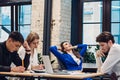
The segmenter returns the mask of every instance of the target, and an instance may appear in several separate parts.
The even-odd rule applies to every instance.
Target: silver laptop
[[[42,57],[45,68],[46,73],[55,74],[65,74],[63,75],[67,74],[65,75],[70,74],[68,72],[64,70],[65,71],[53,71],[53,70],[50,59],[48,55],[43,55]]]

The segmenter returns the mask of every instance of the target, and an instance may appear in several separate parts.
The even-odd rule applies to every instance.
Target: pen
[[[24,68],[24,60],[22,60],[22,65]]]

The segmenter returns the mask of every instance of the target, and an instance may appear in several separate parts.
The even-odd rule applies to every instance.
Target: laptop
[[[38,73],[45,73],[45,69],[41,70],[35,69],[30,71],[32,72],[30,73],[35,73],[33,72]]]
[[[54,74],[65,74],[63,75],[71,74],[69,72],[65,70],[63,71],[57,70],[59,71],[54,71],[52,67],[50,59],[48,55],[43,55],[42,57],[45,68],[45,72],[47,73]]]

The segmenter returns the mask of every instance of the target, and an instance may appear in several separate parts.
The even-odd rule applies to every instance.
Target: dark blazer
[[[11,67],[10,66],[12,62],[17,66],[21,66],[22,65],[22,61],[17,52],[18,51],[13,52],[9,52],[6,47],[6,42],[2,42],[1,44],[0,42],[0,69],[1,73],[2,71],[6,72],[10,72],[11,71]],[[29,66],[29,61],[30,55],[28,54],[27,53],[24,59],[24,65],[27,70],[28,64]],[[0,77],[0,79],[4,79],[2,80],[6,79],[4,77]]]

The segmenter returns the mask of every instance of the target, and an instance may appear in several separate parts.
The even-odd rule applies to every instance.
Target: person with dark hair
[[[29,60],[30,54],[26,53],[26,55],[24,59],[24,66],[22,66],[22,61],[17,52],[20,47],[24,42],[24,39],[22,35],[21,34],[21,33],[14,31],[15,32],[11,32],[11,33],[6,41],[0,43],[0,72],[11,72],[9,71],[16,72],[24,72],[27,68],[29,64]],[[15,67],[10,67],[10,66],[12,62],[17,66]],[[6,80],[4,76],[0,76],[0,79],[2,80]]]
[[[58,59],[59,61],[60,59],[60,63],[61,61],[64,65],[67,71],[68,70],[78,70],[82,71],[82,61],[84,60],[82,60],[87,49],[87,44],[79,44],[75,46],[71,46],[73,45],[71,44],[67,41],[65,41],[60,44],[60,48],[57,48],[57,46],[52,46],[51,45],[50,50]],[[83,80],[92,80],[92,78],[86,78]]]
[[[96,42],[98,42],[100,46],[100,49],[97,53],[97,57],[105,56],[107,54],[106,60],[104,61],[100,69],[100,72],[111,74],[114,73],[117,75],[118,80],[120,80],[120,68],[119,70],[120,66],[120,56],[119,58],[120,54],[120,45],[115,43],[115,41],[113,35],[109,32],[105,31],[103,32],[96,37]]]
[[[52,46],[51,45],[50,50],[58,59],[59,60],[64,64],[67,70],[82,70],[82,56],[83,58],[85,51],[86,53],[87,47],[87,45],[85,44],[78,44],[77,46],[73,46],[67,41],[65,41],[61,43],[60,46],[62,48],[58,49],[56,46]],[[80,49],[80,51],[74,50],[76,49]]]

